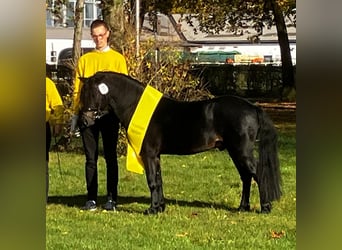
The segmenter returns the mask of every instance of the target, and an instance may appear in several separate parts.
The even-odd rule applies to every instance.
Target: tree
[[[82,31],[83,23],[84,17],[83,19],[84,13],[84,0],[77,0],[76,3],[75,10],[75,14],[74,25],[75,23],[74,30],[73,42],[72,59],[72,64],[75,66],[78,61],[78,60],[81,55],[81,49]]]
[[[128,25],[126,18],[123,14],[122,1],[118,0],[104,0],[100,1],[100,6],[102,14],[103,20],[110,26],[111,30],[110,41],[110,45],[122,53],[125,41],[124,37],[128,30],[129,29],[133,28]]]
[[[288,37],[286,26],[283,13],[277,1],[275,0],[268,0],[267,4],[268,4],[270,9],[273,11],[274,17],[275,22],[277,30],[278,40],[281,52],[282,70],[282,77],[283,83],[282,98],[285,99],[291,100],[295,98],[294,93],[296,88],[295,84],[294,69],[292,63]]]
[[[113,10],[115,6],[117,1],[115,0],[101,0],[99,5],[101,9],[103,20],[112,28],[115,23],[115,19],[114,12]]]

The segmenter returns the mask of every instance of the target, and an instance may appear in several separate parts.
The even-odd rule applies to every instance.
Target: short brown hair
[[[94,20],[91,24],[90,28],[91,30],[100,26],[104,26],[106,29],[110,31],[110,27],[109,26],[105,21],[98,19],[96,20]]]

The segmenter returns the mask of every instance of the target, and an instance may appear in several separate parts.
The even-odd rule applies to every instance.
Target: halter
[[[81,126],[88,127],[94,124],[96,120],[101,118],[105,115],[109,113],[109,111],[107,110],[103,111],[94,109],[88,109],[87,111],[83,111],[81,114],[80,123]]]
[[[96,120],[101,118],[110,112],[107,110],[100,110],[101,104],[101,99],[99,105],[97,108],[89,108],[85,111],[82,111],[81,114],[81,118],[80,120],[81,126],[89,127],[95,123],[95,119]]]
[[[90,107],[87,111],[83,112],[84,115],[89,118],[93,120],[99,119],[103,117],[105,115],[109,113],[109,111],[107,110],[102,111],[98,109],[97,110],[95,109],[90,109]]]

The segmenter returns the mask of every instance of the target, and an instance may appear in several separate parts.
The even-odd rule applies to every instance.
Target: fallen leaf
[[[271,237],[274,238],[280,238],[284,236],[285,236],[285,231],[283,230],[279,232],[273,231],[272,229],[271,233]]]
[[[197,212],[193,212],[192,211],[191,216],[197,216],[199,214]]]
[[[183,232],[185,233],[176,234],[177,237],[185,237],[189,234],[187,232]]]

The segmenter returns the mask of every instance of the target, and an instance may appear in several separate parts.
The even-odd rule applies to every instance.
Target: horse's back
[[[147,133],[148,141],[159,146],[161,153],[168,154],[190,154],[201,151],[197,146],[202,144],[202,138],[199,136],[203,130],[207,130],[206,125],[206,119],[204,107],[206,106],[204,102],[185,102],[163,97],[160,101],[152,117]]]
[[[223,96],[207,100],[190,102],[184,102],[178,101],[168,98],[162,98],[152,117],[147,136],[150,143],[158,145],[162,153],[173,154],[190,154],[204,151],[222,144],[223,140],[236,137],[235,135],[257,130],[256,125],[256,117],[255,106],[243,99],[232,96]]]
[[[223,115],[228,116],[232,119],[244,117],[244,116],[253,114],[257,111],[256,110],[258,107],[253,104],[245,99],[239,97],[237,96],[228,95],[219,97],[213,99],[216,104],[215,112],[219,115]]]

